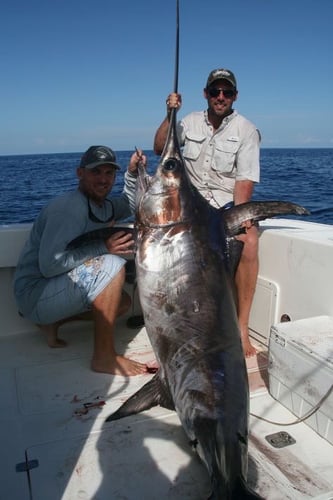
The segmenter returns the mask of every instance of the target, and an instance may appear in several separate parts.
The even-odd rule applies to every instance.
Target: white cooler
[[[305,319],[277,324],[271,327],[269,343],[269,362],[268,366],[269,380],[269,391],[272,396],[291,411],[298,417],[302,417],[317,404],[329,390],[333,383],[333,317],[327,316],[319,316]],[[333,390],[322,404],[318,411],[303,422],[308,425],[333,445]]]

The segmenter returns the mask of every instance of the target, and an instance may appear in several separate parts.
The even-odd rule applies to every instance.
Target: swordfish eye
[[[178,162],[176,158],[168,158],[163,165],[163,167],[165,170],[170,172],[175,170],[177,168]]]

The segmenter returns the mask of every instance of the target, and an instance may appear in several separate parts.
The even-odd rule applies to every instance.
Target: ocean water
[[[291,201],[304,206],[310,211],[312,215],[301,217],[306,220],[322,223],[333,224],[333,149],[261,149],[261,182],[256,186],[253,199],[258,200],[282,200]],[[77,186],[76,169],[80,159],[81,153],[64,153],[60,154],[23,155],[0,156],[0,225],[27,222],[32,222],[44,205],[51,199]],[[122,190],[123,176],[132,151],[120,151],[116,153],[118,163],[122,166],[122,170],[117,173],[117,178],[112,193],[117,194]],[[159,159],[152,151],[147,151],[148,171],[153,172]]]

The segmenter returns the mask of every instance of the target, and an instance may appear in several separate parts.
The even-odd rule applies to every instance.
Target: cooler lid
[[[333,317],[323,315],[289,322],[279,323],[271,328],[273,334],[283,338],[285,345],[289,344],[293,346],[297,349],[303,351],[322,362],[329,364],[333,369]]]

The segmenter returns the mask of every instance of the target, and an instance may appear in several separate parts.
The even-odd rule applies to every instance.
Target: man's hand
[[[137,175],[138,171],[138,168],[139,164],[143,165],[145,168],[147,163],[147,159],[142,150],[137,149],[132,155],[128,166],[128,172],[132,174],[133,175]]]
[[[132,254],[134,249],[134,241],[131,234],[123,231],[120,231],[115,233],[106,240],[105,243],[109,253],[117,255]]]
[[[170,93],[166,101],[167,107],[167,113],[169,114],[170,110],[174,108],[179,110],[181,107],[182,103],[182,99],[181,94],[175,93]]]

